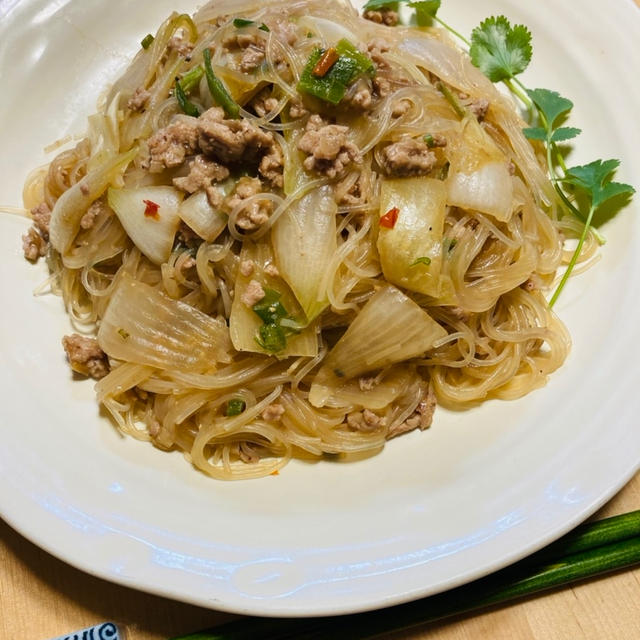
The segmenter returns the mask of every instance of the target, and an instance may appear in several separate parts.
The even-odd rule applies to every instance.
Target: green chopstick
[[[463,586],[420,600],[372,612],[325,618],[289,619],[261,618],[242,618],[210,630],[179,637],[172,640],[288,640],[316,640],[320,638],[335,640],[369,640],[384,634],[425,624],[455,615],[502,603],[581,580],[640,564],[640,510],[582,525],[546,548],[511,566]]]

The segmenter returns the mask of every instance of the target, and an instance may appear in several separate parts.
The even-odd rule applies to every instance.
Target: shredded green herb
[[[155,39],[153,35],[152,34],[148,34],[142,39],[141,44],[142,48],[146,50],[151,46]]]
[[[190,101],[189,101],[180,83],[179,79],[176,79],[175,84],[175,96],[182,111],[187,115],[194,117],[198,117],[200,114],[199,108]]]
[[[427,134],[423,136],[424,143],[425,142],[429,148],[431,148],[435,147],[435,140],[432,134]]]
[[[241,18],[237,18],[233,20],[233,26],[237,28],[243,28],[254,24],[256,23],[252,20]]]
[[[243,28],[257,24],[252,20],[241,18],[237,18],[232,21],[235,28]],[[268,33],[270,30],[266,24],[262,23],[257,28]]]
[[[130,336],[129,332],[122,328],[119,328],[117,332],[124,340],[128,339]]]
[[[425,257],[419,257],[409,266],[412,267],[422,264],[423,265],[429,266],[431,263],[431,258],[427,256],[423,256]]]
[[[318,62],[325,52],[323,49],[317,48],[313,51],[302,73],[297,87],[299,91],[305,92],[332,104],[338,104],[343,98],[349,86],[362,75],[375,76],[375,66],[370,59],[347,40],[343,39],[336,44],[335,49],[339,57],[326,74],[321,77],[316,76],[313,72]]]
[[[203,53],[207,83],[212,97],[217,104],[222,107],[228,117],[234,119],[239,117],[239,113],[240,107],[233,99],[228,92],[225,86],[215,74],[212,67],[211,60],[211,53],[209,49],[205,48]]]
[[[236,416],[240,414],[245,410],[246,406],[245,402],[240,399],[233,399],[228,401],[225,412],[225,416],[229,417]]]

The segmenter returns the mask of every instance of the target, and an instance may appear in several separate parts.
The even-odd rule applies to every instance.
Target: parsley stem
[[[458,38],[468,46],[471,47],[471,42],[462,35],[457,31],[438,17],[433,15],[433,20],[437,22],[447,30],[451,33]]]
[[[553,307],[571,274],[577,262],[590,228],[592,219],[595,212],[596,208],[592,203],[581,235],[576,249],[573,254],[565,272],[549,303],[549,308]]]

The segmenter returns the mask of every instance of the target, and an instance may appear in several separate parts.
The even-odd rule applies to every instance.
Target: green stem
[[[451,91],[442,81],[438,81],[434,87],[439,90],[458,116],[462,119],[467,113],[466,109],[462,106],[455,95]]]
[[[514,565],[489,576],[455,589],[428,598],[382,610],[353,615],[328,618],[289,619],[244,618],[222,625],[215,629],[181,637],[173,640],[316,640],[329,637],[333,640],[365,640],[398,630],[426,624],[454,615],[505,602],[569,583],[640,563],[640,510],[630,513],[583,525],[541,551]]]
[[[595,212],[595,208],[592,203],[585,224],[577,246],[573,254],[565,272],[549,303],[550,308],[553,307],[570,276],[576,264],[589,231],[592,219]]]
[[[432,19],[442,26],[468,46],[471,47],[471,42],[458,32],[449,25],[436,16]]]
[[[511,92],[518,97],[528,110],[530,116],[533,115],[533,111],[535,107],[534,103],[532,101],[526,93],[526,88],[515,78],[503,80],[504,83]]]

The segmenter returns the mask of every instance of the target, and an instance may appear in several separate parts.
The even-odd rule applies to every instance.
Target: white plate
[[[638,198],[635,205],[605,228],[609,242],[597,267],[572,281],[557,308],[573,334],[574,351],[547,387],[517,402],[494,402],[459,415],[438,411],[433,429],[394,440],[381,455],[358,463],[293,463],[278,477],[235,483],[215,482],[193,471],[178,454],[167,454],[118,435],[94,404],[91,382],[73,382],[60,347],[60,336],[69,329],[59,298],[33,298],[31,291],[44,279],[44,269],[30,266],[21,258],[20,237],[25,222],[7,215],[0,218],[0,296],[4,304],[1,336],[2,438],[0,448],[0,513],[20,532],[55,555],[88,572],[119,583],[209,607],[243,613],[296,616],[353,612],[407,601],[452,587],[497,569],[550,542],[592,513],[629,479],[640,462],[640,344],[638,335],[640,264]],[[81,133],[99,94],[120,73],[146,33],[153,30],[172,9],[192,10],[192,2],[150,1],[0,0],[0,135],[2,154],[0,202],[19,206],[22,181],[32,167],[44,161],[42,147],[68,133]],[[624,166],[618,178],[630,182],[640,174],[639,89],[631,74],[640,67],[640,15],[630,0],[615,0],[604,11],[599,0],[521,2],[486,0],[471,2],[445,2],[442,15],[466,33],[485,16],[501,12],[532,27],[535,43],[534,63],[525,80],[531,85],[557,89],[577,102],[571,124],[585,128],[577,161],[620,156]]]

